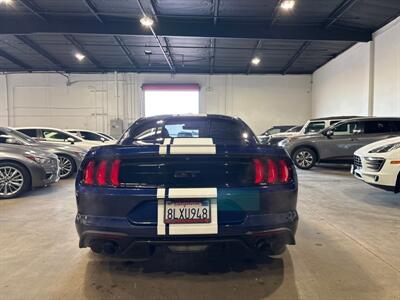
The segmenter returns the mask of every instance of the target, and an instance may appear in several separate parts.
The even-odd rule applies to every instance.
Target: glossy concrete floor
[[[265,259],[246,259],[242,252],[233,250],[226,253],[210,253],[183,255],[161,252],[148,262],[137,262],[103,259],[90,253],[89,249],[79,249],[74,224],[75,204],[74,199],[73,180],[68,180],[46,189],[36,191],[25,197],[14,200],[0,201],[0,299],[247,299],[400,299],[400,196],[374,189],[353,178],[344,167],[320,167],[308,172],[300,172],[299,212],[301,217],[296,246],[291,246],[282,257]]]

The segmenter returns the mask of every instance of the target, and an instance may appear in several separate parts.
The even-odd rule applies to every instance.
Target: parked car
[[[3,141],[9,144],[29,146],[31,148],[44,150],[56,154],[59,160],[60,170],[60,178],[65,179],[71,177],[78,169],[83,159],[87,152],[84,148],[81,148],[77,146],[52,143],[40,143],[22,133],[7,127],[0,127],[0,134],[3,138]]]
[[[23,133],[28,136],[37,140],[37,141],[44,142],[58,143],[76,145],[87,150],[88,150],[92,147],[102,145],[104,144],[102,142],[94,141],[89,141],[82,139],[82,138],[65,131],[59,129],[43,127],[20,127],[18,128],[14,128],[18,131]]]
[[[303,126],[300,131],[294,132],[285,132],[277,134],[272,135],[267,140],[263,141],[269,145],[278,145],[282,141],[287,138],[294,136],[296,136],[308,134],[317,133],[341,121],[350,119],[358,117],[356,116],[337,116],[333,117],[328,117],[311,119],[306,122]]]
[[[251,129],[241,119],[218,115],[194,116],[178,116],[167,115],[139,119],[124,133],[118,144],[94,148],[85,158],[77,175],[76,182],[77,207],[76,226],[80,238],[79,247],[91,247],[94,252],[118,255],[131,255],[138,252],[152,253],[155,247],[165,245],[172,251],[202,251],[213,245],[227,243],[241,243],[254,250],[269,254],[281,254],[285,249],[286,244],[294,244],[298,218],[296,210],[297,192],[297,178],[294,166],[284,149],[260,145]]]
[[[89,141],[106,143],[110,144],[115,142],[115,139],[114,139],[107,137],[104,135],[93,131],[80,129],[66,129],[65,131],[75,135],[81,138],[86,141]]]
[[[271,135],[273,134],[285,132],[292,128],[296,126],[297,125],[281,125],[277,126],[274,126],[270,128],[260,135],[267,136]]]
[[[400,193],[400,136],[369,144],[357,150],[354,157],[354,164],[352,168],[352,172],[356,178],[360,179],[371,185],[379,188],[397,193]]]
[[[9,144],[6,142],[7,138],[0,136],[0,199],[8,199],[17,197],[31,189],[45,186],[57,182],[59,179],[59,168],[57,156],[49,152],[39,149],[32,149],[30,146]]]
[[[288,131],[274,134],[264,137],[259,138],[262,142],[263,144],[274,145],[278,143],[280,141],[288,137],[292,136],[299,135],[300,131],[303,129],[304,125],[300,125],[302,126],[297,126],[293,127],[290,129]]]
[[[292,158],[296,166],[301,169],[309,169],[319,162],[342,163],[352,163],[354,152],[360,148],[370,143],[383,139],[395,136],[400,135],[400,118],[372,118],[356,118],[340,122],[326,129],[319,133],[299,136],[294,136],[281,141],[279,145],[285,148]]]
[[[105,137],[109,140],[112,141],[116,141],[117,139],[108,134],[107,134],[103,132],[96,132],[99,134]]]

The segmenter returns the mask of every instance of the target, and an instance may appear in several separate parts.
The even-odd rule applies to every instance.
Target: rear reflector
[[[267,179],[267,183],[269,184],[273,184],[277,183],[278,177],[278,169],[276,163],[272,159],[268,159],[267,162],[267,173],[268,171]]]
[[[259,184],[263,182],[264,180],[264,168],[262,163],[260,159],[255,159],[253,160],[254,170],[254,182],[255,184]]]
[[[96,176],[96,180],[97,184],[101,186],[105,186],[107,183],[106,174],[107,176],[107,161],[103,160],[99,163],[99,165],[97,169]]]
[[[83,179],[84,184],[89,185],[93,185],[94,183],[94,175],[95,163],[92,159],[92,161],[89,161],[84,170],[84,181]]]
[[[112,162],[110,176],[110,181],[113,186],[119,186],[120,184],[119,177],[120,165],[121,161],[119,160],[115,160]]]

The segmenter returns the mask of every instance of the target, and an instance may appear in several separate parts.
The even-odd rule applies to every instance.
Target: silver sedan
[[[45,186],[58,181],[60,179],[59,174],[59,162],[57,156],[49,152],[39,149],[33,149],[29,146],[0,143],[0,199],[7,199],[17,197],[23,193],[31,189]]]
[[[61,180],[72,176],[78,169],[83,159],[87,152],[87,150],[78,146],[73,146],[61,144],[57,144],[45,142],[40,143],[22,133],[7,127],[0,127],[0,138],[3,137],[3,143],[22,145],[30,147],[32,149],[39,149],[47,151],[57,155],[60,162],[60,174]]]

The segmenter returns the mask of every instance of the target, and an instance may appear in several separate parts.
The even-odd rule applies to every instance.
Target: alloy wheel
[[[295,158],[296,162],[299,166],[303,168],[307,168],[310,167],[313,163],[314,158],[312,154],[309,152],[305,150],[301,150],[303,151],[298,152]]]
[[[17,169],[13,167],[9,166],[3,166],[1,167],[0,168],[0,195],[3,196],[8,196],[6,197],[12,196],[18,193],[22,188],[24,184],[24,178],[22,173]]]
[[[67,177],[72,173],[73,167],[71,160],[66,157],[61,156],[59,157],[60,169],[60,177],[63,178]]]

